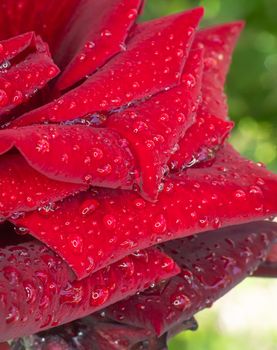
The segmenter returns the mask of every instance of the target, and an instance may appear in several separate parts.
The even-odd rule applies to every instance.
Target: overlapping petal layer
[[[202,73],[202,50],[194,49],[189,56],[182,76],[180,85],[156,96],[136,107],[129,108],[122,112],[113,114],[104,123],[99,115],[83,121],[84,125],[38,125],[22,127],[0,131],[0,154],[6,152],[14,146],[19,150],[33,168],[43,174],[55,180],[106,187],[131,189],[135,185],[142,189],[141,194],[148,199],[156,199],[164,176],[167,169],[167,162],[177,146],[179,140],[193,122],[200,98],[200,93]],[[106,128],[95,128],[87,124],[98,123]]]
[[[6,39],[21,34],[28,31],[34,31],[44,39],[49,45],[53,53],[56,47],[58,49],[57,44],[59,43],[64,31],[66,25],[75,11],[77,6],[81,2],[78,0],[60,0],[57,6],[57,0],[42,1],[32,0],[23,0],[19,1],[7,0],[2,0],[0,6],[0,39]]]
[[[34,210],[38,208],[44,213],[51,212],[52,209],[55,202],[61,200],[66,197],[87,189],[88,185],[84,185],[54,181],[47,177],[42,175],[34,170],[27,163],[19,154],[8,154],[1,157],[0,168],[0,221],[11,216],[15,218],[22,215],[26,212]]]
[[[75,119],[97,112],[114,110],[150,96],[171,87],[175,86],[180,82],[181,74],[193,40],[195,31],[203,14],[203,10],[199,8],[194,10],[140,24],[128,42],[126,50],[112,59],[101,69],[89,78],[83,84],[52,102],[20,117],[14,124],[18,126],[44,122],[58,122]]]
[[[157,203],[146,202],[134,192],[118,190],[114,191],[102,189],[94,190],[71,197],[58,204],[58,208],[46,217],[37,211],[32,212],[12,221],[18,226],[26,228],[34,236],[48,245],[61,255],[69,264],[80,278],[113,262],[138,249],[147,247],[164,241],[186,236],[211,229],[243,223],[268,217],[277,213],[277,176],[272,174],[265,169],[241,157],[228,145],[219,152],[217,159],[212,165],[201,168],[191,168],[179,175],[173,176],[166,181],[164,190],[160,195]],[[94,262],[89,272],[84,267],[89,260]]]
[[[189,319],[197,312],[211,304],[217,299],[228,291],[257,268],[258,264],[265,258],[273,241],[273,237],[277,232],[277,225],[266,222],[260,222],[220,229],[216,235],[213,231],[190,238],[168,242],[162,245],[165,250],[182,268],[181,273],[177,276],[153,289],[113,305],[106,310],[106,316],[123,323],[152,330],[159,336],[167,331],[173,326]]]
[[[189,127],[194,121],[195,114],[200,100],[200,94],[203,60],[202,62],[203,51],[193,47],[186,63],[181,79],[180,85],[157,95],[136,107],[129,108],[122,112],[111,115],[107,120],[105,125],[112,129],[117,130],[119,134],[125,137],[129,142],[139,164],[141,181],[140,186],[145,197],[150,200],[157,199],[158,192],[163,178],[168,171],[167,162],[173,152],[178,145],[179,140],[183,137]]]
[[[202,102],[199,107],[195,124],[191,126],[185,136],[181,141],[178,149],[176,153],[172,155],[170,163],[171,169],[175,171],[213,157],[219,146],[223,143],[233,126],[232,122],[228,121],[228,114],[226,102],[226,97],[224,93],[224,84],[231,60],[233,50],[243,26],[243,22],[235,22],[225,25],[211,28],[200,31],[196,37],[196,45],[205,48],[203,77],[202,88]]]
[[[87,347],[90,340],[101,349],[119,349],[164,348],[167,337],[181,327],[190,328],[193,314],[215,300],[256,269],[276,239],[276,224],[258,220],[270,219],[277,215],[277,177],[262,166],[244,159],[227,144],[223,144],[233,126],[228,117],[224,85],[233,49],[243,25],[237,22],[198,31],[198,24],[204,12],[201,8],[140,24],[135,22],[144,0],[95,0],[43,1],[23,0],[19,2],[3,0],[0,5],[0,92],[0,111],[2,128],[0,135],[0,221],[0,252],[0,341],[54,327],[104,308],[104,313],[94,315],[75,326],[57,330],[62,334],[84,326],[88,337],[79,340]],[[47,45],[41,39],[48,41],[55,60],[63,70],[61,77],[43,91],[35,106],[30,97],[57,75],[59,70],[52,60]],[[267,259],[255,274],[276,276],[276,255],[273,248]],[[26,101],[26,107],[14,108]]]
[[[41,330],[53,327],[87,315],[121,299],[149,287],[151,283],[160,281],[177,274],[180,270],[171,258],[155,248],[151,248],[139,252],[101,270],[80,282],[76,281],[70,269],[61,259],[43,245],[34,241],[15,246],[10,246],[0,249],[0,342],[20,336],[36,333]]]
[[[59,73],[59,69],[54,63],[49,53],[47,44],[42,41],[40,37],[36,36],[33,32],[30,32],[11,39],[0,41],[0,108],[1,122],[5,121],[4,115],[11,111],[12,109],[26,101],[34,94],[43,87]]]
[[[48,177],[55,180],[87,185],[91,184],[98,186],[117,188],[131,188],[134,182],[136,166],[135,160],[132,154],[127,141],[114,131],[104,128],[94,128],[83,125],[38,125],[36,126],[29,126],[16,129],[8,129],[0,131],[0,154],[7,152],[13,147],[17,148],[26,160],[35,170]]]
[[[73,85],[83,78],[92,73],[108,61],[114,55],[126,49],[125,42],[132,27],[143,4],[143,0],[103,0],[99,1],[91,0],[87,0],[81,2],[75,11],[74,15],[68,23],[66,27],[65,34],[58,51],[58,55],[55,57],[58,63],[64,70],[58,82],[58,88],[62,90],[67,88]]]

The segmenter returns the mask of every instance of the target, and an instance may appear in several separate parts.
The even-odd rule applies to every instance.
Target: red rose
[[[277,225],[267,220],[277,215],[277,177],[262,166],[244,159],[225,141],[234,125],[228,118],[224,85],[234,47],[243,25],[240,21],[202,30],[198,28],[203,12],[201,8],[139,24],[135,23],[143,5],[143,0],[102,0],[38,1],[26,0],[15,3],[10,0],[3,0],[1,4],[0,81],[0,207],[1,229],[0,266],[0,342],[41,332],[45,349],[83,348],[112,349],[164,349],[168,337],[183,329],[195,328],[193,314],[212,303],[260,266],[256,273],[263,274],[276,273],[276,255],[273,247],[277,231]],[[94,314],[64,327],[60,325]],[[41,342],[39,335],[31,341]],[[271,250],[268,261],[262,264]]]

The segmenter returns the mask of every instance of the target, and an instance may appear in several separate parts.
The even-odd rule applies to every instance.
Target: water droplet
[[[36,293],[36,289],[33,283],[34,282],[28,281],[24,281],[23,284],[24,290],[25,288],[26,298],[26,302],[29,304],[33,304],[36,300],[37,295]]]
[[[5,278],[9,281],[9,283],[14,285],[18,284],[21,278],[20,272],[15,268],[11,266],[7,266],[3,268],[3,274]]]
[[[154,233],[160,234],[165,232],[167,227],[166,220],[164,216],[162,214],[158,216],[152,225],[152,229]]]
[[[140,209],[141,209],[145,208],[146,204],[144,200],[141,198],[137,198],[139,199],[135,199],[133,203],[134,203],[135,208]]]
[[[4,90],[0,89],[0,106],[4,106],[6,105],[8,101],[8,97],[6,92]]]
[[[92,214],[99,206],[100,204],[97,200],[93,199],[88,199],[83,202],[80,208],[80,211],[83,216],[88,216]]]
[[[48,204],[42,207],[38,208],[38,211],[40,215],[44,217],[48,217],[57,209],[57,205],[54,203],[48,203]]]
[[[23,101],[23,95],[21,91],[17,90],[16,92],[15,90],[15,93],[13,97],[13,103],[19,104],[20,103]]]
[[[116,226],[116,222],[117,222],[115,217],[112,215],[105,215],[103,218],[103,222],[106,228],[110,230],[114,229]]]
[[[6,323],[9,324],[17,322],[20,318],[19,308],[14,305],[13,305],[9,308],[8,313],[8,314],[6,318]]]
[[[37,151],[42,153],[46,153],[50,151],[50,145],[48,141],[44,139],[40,139],[37,143],[36,145],[36,149]]]
[[[110,31],[106,29],[107,30],[102,31],[101,34],[102,37],[111,37],[112,35],[111,31]]]
[[[162,261],[162,266],[161,266],[163,270],[165,270],[167,272],[171,272],[173,271],[175,267],[175,263],[173,259],[169,257],[165,257]]]
[[[134,264],[131,258],[130,257],[126,257],[123,259],[119,261],[118,266],[126,277],[130,277],[129,278],[133,276],[135,269]]]
[[[83,240],[81,236],[77,234],[72,234],[67,237],[68,241],[75,252],[82,253],[83,251]]]
[[[234,193],[234,197],[237,199],[245,199],[246,197],[246,193],[242,190],[236,190]]]
[[[103,305],[108,299],[109,297],[109,291],[108,289],[104,287],[101,287],[97,288],[97,287],[91,292],[90,299],[90,305],[95,307]]]
[[[132,19],[136,18],[138,13],[137,9],[133,8],[135,9],[131,9],[128,13],[128,19],[132,20]]]
[[[103,151],[101,149],[97,148],[93,148],[92,151],[93,157],[98,160],[102,159],[103,157]]]
[[[172,294],[170,298],[172,306],[178,310],[182,311],[186,308],[190,307],[191,306],[191,302],[189,298],[183,293],[177,293],[179,292]]]
[[[11,66],[11,64],[9,60],[5,60],[1,62],[0,65],[0,70],[3,70],[1,71],[9,69]]]

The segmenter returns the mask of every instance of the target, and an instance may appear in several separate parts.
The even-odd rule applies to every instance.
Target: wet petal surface
[[[9,151],[12,147],[16,147],[29,164],[36,170],[42,174],[52,179],[72,183],[116,188],[120,187],[125,188],[132,188],[135,178],[136,163],[128,144],[127,140],[122,138],[114,131],[104,128],[95,128],[82,125],[41,125],[37,126],[24,127],[16,129],[8,129],[0,131],[0,154]]]
[[[203,9],[199,8],[194,10],[144,23],[138,26],[135,32],[129,40],[125,51],[111,60],[101,69],[78,87],[62,96],[58,99],[19,118],[14,125],[27,125],[46,121],[55,122],[76,119],[97,112],[114,110],[139,100],[150,97],[154,94],[176,85],[180,82],[181,74],[193,40],[195,30],[203,14]]]
[[[0,58],[0,115],[6,114],[19,105],[30,99],[38,90],[42,88],[59,73],[59,69],[54,63],[50,55],[47,44],[46,44],[38,37],[33,33],[27,33],[20,36],[0,42],[0,45],[4,51]],[[5,118],[1,117],[1,122],[6,121]]]
[[[180,143],[180,146],[176,153],[171,157],[170,164],[171,169],[175,171],[213,157],[220,146],[221,146],[233,127],[233,123],[228,121],[228,114],[226,101],[226,97],[224,93],[224,85],[229,68],[233,51],[243,26],[241,21],[232,23],[200,31],[196,36],[195,45],[205,48],[203,77],[202,88],[202,101],[197,112],[196,124],[192,125],[183,139]]]
[[[149,200],[157,199],[162,180],[168,172],[167,162],[173,152],[178,149],[178,143],[194,120],[195,115],[200,99],[200,93],[203,63],[202,59],[204,51],[193,48],[191,51],[182,74],[180,85],[165,92],[158,94],[137,107],[129,108],[121,113],[117,113],[109,117],[106,122],[107,127],[117,130],[119,134],[125,137],[129,142],[139,164],[142,195]]]
[[[6,341],[13,338],[35,333],[44,329],[50,328],[85,316],[123,298],[148,288],[152,284],[175,275],[180,271],[171,258],[158,250],[150,248],[140,253],[148,259],[141,259],[134,256],[127,257],[133,266],[132,270],[125,268],[125,261],[120,261],[94,274],[80,282],[75,280],[71,271],[61,259],[40,243],[34,241],[16,246],[11,246],[0,249],[0,309],[1,313],[0,324],[0,341]],[[164,260],[172,261],[170,269],[164,267]]]
[[[117,260],[138,249],[176,238],[186,236],[221,227],[244,223],[276,215],[277,211],[276,197],[277,193],[277,176],[272,174],[262,167],[240,157],[229,145],[219,152],[217,159],[212,165],[208,164],[201,168],[191,168],[179,175],[173,176],[166,181],[164,189],[156,203],[147,202],[134,192],[127,191],[96,189],[67,199],[59,204],[57,210],[53,211],[50,216],[45,217],[38,211],[30,213],[13,221],[18,227],[26,227],[34,236],[48,245],[62,256],[74,270],[80,279],[88,275],[83,266],[83,262],[92,256],[95,264],[90,272],[98,269]]]
[[[74,15],[66,26],[67,30],[59,48],[59,54],[56,58],[59,66],[64,68],[63,73],[58,82],[58,89],[63,90],[73,85],[102,66],[114,55],[126,49],[126,41],[129,31],[132,27],[137,17],[142,6],[143,0],[103,0],[99,1],[91,0],[81,2],[75,11]]]
[[[259,222],[222,229],[216,234],[212,231],[204,234],[185,239],[168,242],[162,245],[165,250],[182,268],[181,274],[166,282],[161,284],[154,289],[120,302],[108,308],[106,315],[117,321],[139,327],[145,327],[161,335],[174,325],[191,318],[196,312],[210,305],[256,269],[260,261],[265,258],[273,239],[273,235],[277,233],[277,224],[265,222]]]
[[[24,213],[40,208],[44,212],[51,212],[54,207],[54,203],[64,198],[79,192],[86,190],[87,186],[76,184],[72,184],[58,181],[54,181],[42,175],[34,170],[27,163],[19,154],[8,154],[1,157],[0,168],[0,220],[11,216],[15,218],[24,215]]]

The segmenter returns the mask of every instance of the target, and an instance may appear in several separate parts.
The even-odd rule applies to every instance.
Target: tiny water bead
[[[173,306],[175,308],[178,310],[182,311],[186,308],[189,308],[191,305],[191,301],[188,296],[180,292],[178,293],[179,292],[172,294],[170,298]]]
[[[96,210],[100,205],[99,201],[98,201],[95,199],[86,199],[81,205],[80,209],[80,213],[85,217],[90,215],[94,212],[96,211]]]
[[[11,62],[8,60],[4,60],[4,61],[0,63],[0,71],[4,71],[8,70],[11,66]]]

